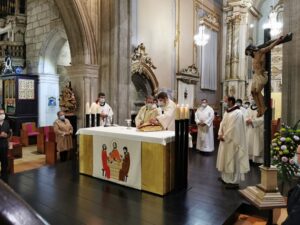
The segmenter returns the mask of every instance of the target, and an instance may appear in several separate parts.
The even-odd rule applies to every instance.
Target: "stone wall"
[[[58,11],[52,0],[27,0],[27,23],[25,40],[26,46],[27,68],[27,73],[38,73],[39,56],[42,46],[51,30],[57,27],[62,27],[62,23],[60,22],[59,15]]]

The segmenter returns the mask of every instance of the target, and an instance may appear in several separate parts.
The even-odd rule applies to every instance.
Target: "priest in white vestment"
[[[228,108],[224,115],[222,122],[221,122],[218,134],[218,138],[220,141],[218,152],[217,161],[217,169],[221,172],[221,176],[220,180],[226,184],[225,188],[238,188],[240,181],[244,179],[244,174],[250,171],[249,165],[249,161],[248,152],[246,146],[246,132],[245,121],[243,115],[241,111],[237,105],[235,105],[235,97],[228,97]]]
[[[135,118],[135,124],[137,128],[145,124],[149,124],[150,119],[155,118],[159,115],[159,112],[155,104],[154,103],[154,98],[151,96],[147,96],[145,100],[145,106],[141,107],[136,117]]]
[[[157,97],[159,106],[160,106],[162,110],[162,114],[150,120],[150,123],[154,125],[160,125],[162,126],[164,130],[169,130],[174,131],[175,129],[175,117],[176,105],[172,100],[168,98],[168,96],[166,92],[160,92]]]
[[[248,108],[247,112],[245,120],[246,120],[246,134],[247,146],[249,157],[249,159],[256,163],[263,163],[264,137],[263,132],[264,134],[264,118],[263,116],[259,117],[257,117],[257,107],[254,103]]]
[[[106,103],[105,96],[105,94],[103,93],[99,93],[98,98],[96,101],[97,102],[92,103],[91,108],[90,107],[91,114],[95,114],[99,113],[100,115],[100,126],[112,125],[110,124],[112,123],[113,111],[111,107],[110,107],[108,103]]]
[[[200,151],[207,152],[212,152],[214,149],[214,138],[213,129],[214,111],[207,103],[207,99],[203,99],[201,103],[201,105],[197,110],[195,114],[195,121],[198,127],[197,142],[196,149]]]
[[[245,118],[247,111],[247,109],[243,107],[243,103],[242,99],[237,99],[236,101],[236,105],[240,107],[240,109],[243,114],[244,118]]]

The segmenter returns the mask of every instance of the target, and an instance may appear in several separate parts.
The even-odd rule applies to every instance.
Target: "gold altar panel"
[[[80,154],[79,158],[80,160],[79,165],[79,169],[80,173],[83,173],[89,175],[93,175],[93,135],[80,135],[80,141],[79,146],[80,144],[80,149],[79,154]]]
[[[165,146],[160,144],[142,142],[142,190],[151,192],[156,194],[163,195],[171,191],[174,187],[174,143],[170,143]]]

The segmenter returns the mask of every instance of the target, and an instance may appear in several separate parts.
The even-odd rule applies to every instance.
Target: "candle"
[[[86,105],[86,114],[90,114],[90,109],[89,102],[87,102]]]
[[[180,108],[180,119],[184,119],[185,113],[184,105],[182,104]]]
[[[179,120],[180,118],[180,107],[178,103],[177,105],[175,115],[175,120]]]
[[[185,116],[184,117],[185,119],[189,119],[189,105],[187,104],[185,108]]]

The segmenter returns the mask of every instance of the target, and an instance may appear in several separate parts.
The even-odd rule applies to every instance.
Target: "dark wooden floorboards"
[[[177,193],[172,193],[162,198],[155,195],[124,187],[83,175],[77,175],[78,167],[75,161],[70,161],[63,163],[59,163],[55,166],[50,166],[21,173],[15,174],[9,178],[9,185],[52,225],[62,225],[66,224],[77,225],[83,224],[92,225],[96,224],[105,225],[160,225],[164,224],[169,225],[214,225],[223,224],[237,209],[243,201],[237,190],[227,190],[217,179],[219,175],[215,167],[217,151],[212,154],[203,154],[190,149],[189,154],[189,185],[188,189]],[[251,172],[246,176],[246,181],[242,183],[241,188],[259,183],[259,171],[257,167],[251,167]]]

